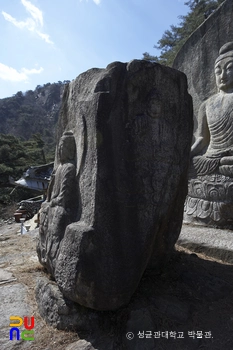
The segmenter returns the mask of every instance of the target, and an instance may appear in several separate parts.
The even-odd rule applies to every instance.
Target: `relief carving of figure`
[[[189,186],[189,194],[187,198],[185,211],[187,215],[206,220],[206,223],[219,224],[227,225],[231,220],[233,224],[233,214],[229,217],[229,209],[233,203],[232,193],[233,179],[233,42],[230,42],[221,47],[218,58],[216,59],[214,68],[217,88],[218,92],[207,100],[203,102],[200,108],[198,116],[198,127],[196,139],[191,149],[191,164]]]
[[[53,274],[56,259],[60,243],[63,237],[67,225],[76,220],[78,204],[77,202],[76,204],[77,198],[76,168],[75,163],[76,149],[75,140],[72,131],[68,131],[63,133],[58,146],[58,159],[59,163],[57,168],[52,177],[48,190],[47,199],[42,205],[40,216],[39,243],[37,249],[40,262]]]
[[[198,174],[202,175],[209,174],[216,171],[227,176],[233,177],[233,42],[225,45],[220,49],[220,54],[215,63],[215,70],[216,82],[219,92],[215,95],[211,97],[201,105],[198,117],[198,135],[196,140],[192,147],[191,154],[196,157],[193,158],[193,164]],[[203,156],[195,156],[202,152],[207,146],[207,149]]]

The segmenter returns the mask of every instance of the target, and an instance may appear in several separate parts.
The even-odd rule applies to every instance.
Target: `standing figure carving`
[[[78,204],[77,199],[76,170],[75,163],[76,149],[75,140],[72,131],[68,131],[63,133],[58,146],[58,159],[59,163],[57,168],[53,175],[49,186],[46,200],[42,205],[40,216],[39,243],[38,244],[37,250],[40,262],[53,274],[55,267],[55,263],[59,248],[60,243],[63,237],[67,225],[76,220]]]
[[[216,59],[214,68],[218,92],[207,100],[203,102],[200,108],[198,116],[198,127],[196,139],[191,149],[191,164],[189,186],[189,193],[186,201],[185,212],[185,219],[189,221],[197,221],[201,223],[217,226],[226,226],[230,227],[233,223],[233,123],[233,42],[230,42],[221,47],[218,58]]]

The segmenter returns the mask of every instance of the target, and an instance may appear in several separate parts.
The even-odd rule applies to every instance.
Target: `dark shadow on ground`
[[[115,312],[98,313],[101,320],[98,332],[88,333],[79,333],[79,336],[91,342],[96,349],[102,350],[111,349],[122,350],[126,349],[139,350],[143,349],[186,350],[202,349],[217,350],[233,350],[233,266],[214,261],[204,259],[194,254],[189,254],[178,247],[179,251],[175,251],[172,258],[161,275],[155,275],[152,270],[145,273],[136,292],[133,296],[129,305]],[[134,339],[128,340],[126,336],[127,332],[129,337]]]

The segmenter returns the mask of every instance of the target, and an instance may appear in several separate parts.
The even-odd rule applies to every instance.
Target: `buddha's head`
[[[60,162],[63,163],[73,160],[74,160],[75,156],[75,141],[74,136],[72,131],[65,131],[62,136],[60,140],[58,150]]]
[[[216,59],[215,64],[215,69],[216,83],[219,90],[224,92],[229,93],[233,92],[233,42],[229,42],[224,45],[221,48],[219,52],[219,57]]]
[[[163,106],[161,94],[156,90],[154,88],[150,93],[148,97],[147,104],[147,114],[152,118],[156,119],[161,117],[163,112]]]

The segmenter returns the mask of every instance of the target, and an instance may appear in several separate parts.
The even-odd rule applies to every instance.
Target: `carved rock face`
[[[218,88],[219,89],[224,91],[229,92],[230,89],[232,93],[233,85],[233,59],[231,56],[229,59],[229,57],[219,61],[215,67],[215,70],[216,84]]]
[[[53,274],[60,289],[66,297],[82,305],[99,310],[111,310],[116,309],[127,303],[135,291],[146,268],[160,269],[167,260],[179,235],[183,216],[183,206],[187,190],[187,173],[192,133],[192,101],[187,92],[186,78],[182,73],[155,63],[135,60],[127,64],[116,62],[111,64],[105,69],[92,69],[82,74],[68,86],[64,94],[63,105],[59,122],[59,137],[66,130],[72,130],[76,141],[76,176],[79,188],[77,201],[79,205],[76,221],[67,226],[60,242],[54,266]]]
[[[216,83],[214,73],[215,61],[218,56],[220,47],[226,43],[233,40],[233,11],[232,0],[225,0],[214,13],[205,20],[192,34],[182,47],[174,60],[173,67],[185,73],[188,81],[189,92],[193,98],[194,118],[194,129],[196,132],[198,112],[202,102],[211,96],[216,93]]]
[[[218,227],[226,227],[228,228],[233,227],[233,203],[232,199],[233,191],[233,179],[220,174],[209,174],[211,175],[200,176],[189,180],[188,193],[185,204],[185,221],[190,222],[195,222],[200,224]]]
[[[188,196],[185,205],[185,220],[189,222],[197,222],[201,224],[226,228],[233,228],[233,217],[232,213],[233,203],[232,195],[233,177],[233,60],[233,42],[229,42],[221,47],[215,65],[215,71],[216,81],[219,92],[203,102],[200,108],[198,116],[198,127],[195,141],[191,150],[193,157],[191,161],[189,187]]]

